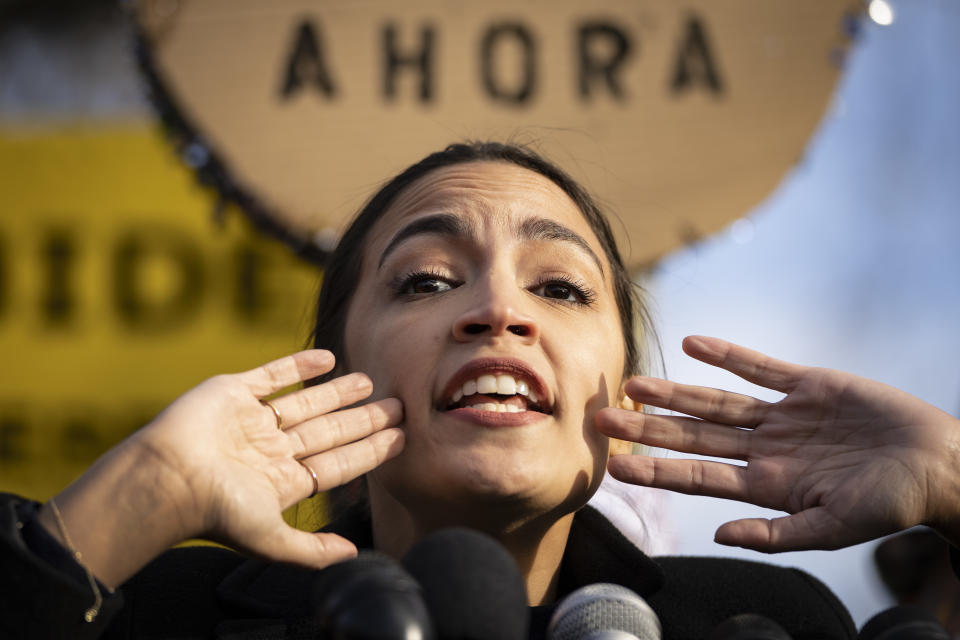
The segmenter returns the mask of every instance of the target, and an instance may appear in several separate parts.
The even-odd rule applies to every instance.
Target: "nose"
[[[516,336],[525,344],[535,343],[539,339],[540,327],[535,318],[523,309],[523,297],[525,293],[513,286],[513,291],[498,290],[490,284],[477,289],[471,301],[471,306],[456,318],[453,325],[453,335],[458,342],[468,342],[479,337]]]

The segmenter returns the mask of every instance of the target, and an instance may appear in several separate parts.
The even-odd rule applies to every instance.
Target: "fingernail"
[[[701,351],[713,355],[718,355],[719,353],[713,346],[706,336],[695,335],[693,336],[688,336],[687,341]]]
[[[631,381],[631,390],[635,393],[643,393],[650,394],[655,393],[658,382],[656,379],[648,378],[636,378]]]
[[[372,382],[366,374],[362,373],[355,373],[351,375],[351,381],[356,389],[372,388]]]

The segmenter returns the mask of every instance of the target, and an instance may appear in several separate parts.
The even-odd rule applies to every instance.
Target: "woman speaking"
[[[587,505],[606,471],[625,482],[751,502],[785,511],[783,519],[731,521],[716,531],[717,542],[767,551],[842,547],[924,522],[960,543],[960,427],[952,417],[902,392],[848,374],[781,362],[717,339],[687,338],[687,354],[786,395],[777,403],[640,376],[644,315],[605,220],[588,194],[558,168],[526,149],[494,143],[458,144],[427,157],[387,183],[363,208],[330,258],[318,304],[314,348],[245,372],[211,378],[179,398],[45,505],[7,495],[0,510],[3,624],[25,637],[217,637],[253,618],[296,618],[298,573],[349,559],[366,546],[398,558],[427,534],[449,526],[469,526],[495,537],[515,560],[525,580],[529,605],[540,611],[587,582],[618,582],[640,593],[659,614],[666,638],[697,638],[733,613],[756,611],[779,621],[794,638],[854,636],[849,616],[830,591],[802,572],[755,563],[646,557]],[[362,477],[365,493],[323,532],[309,533],[287,526],[280,512],[298,501]],[[631,454],[631,442],[738,460],[747,464],[652,458]],[[191,537],[215,540],[240,553],[211,548],[167,549]],[[670,417],[636,412],[634,403],[663,407],[690,417]],[[531,636],[543,636],[542,618],[534,615]]]

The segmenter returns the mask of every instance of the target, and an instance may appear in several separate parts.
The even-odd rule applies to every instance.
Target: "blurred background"
[[[843,369],[890,383],[956,415],[960,409],[960,163],[960,5],[951,0],[876,0],[834,10],[819,44],[764,29],[814,23],[812,4],[779,22],[748,19],[770,9],[764,0],[717,3],[610,2],[607,23],[590,14],[598,48],[578,61],[546,54],[537,68],[545,88],[524,103],[533,76],[489,75],[477,108],[466,115],[448,93],[391,107],[388,87],[351,105],[349,60],[363,58],[336,52],[341,2],[293,2],[296,21],[268,101],[250,116],[233,93],[255,83],[257,70],[213,65],[190,65],[200,41],[177,68],[177,11],[203,2],[1,1],[0,6],[0,319],[0,489],[44,500],[68,483],[101,452],[148,420],[177,395],[213,373],[245,369],[301,347],[307,338],[324,249],[357,202],[384,178],[443,142],[470,137],[529,137],[611,203],[629,231],[636,278],[648,291],[670,379],[777,397],[683,357],[679,341],[690,333],[716,335],[790,361]],[[804,568],[826,582],[849,607],[858,625],[895,600],[878,577],[874,543],[842,551],[764,556],[711,543],[718,524],[764,511],[725,501],[670,495],[662,526],[675,553],[739,556]],[[897,542],[885,557],[897,597],[925,601],[946,620],[957,598],[954,578],[941,576],[943,550],[918,531],[910,544]],[[344,165],[342,151],[308,123],[318,115],[305,100],[274,126],[269,108],[306,78],[321,100],[338,90],[348,96],[322,114],[324,126],[342,129],[373,168],[351,167],[341,189],[332,166],[308,164],[309,154]],[[514,23],[497,23],[472,4],[439,2],[435,18],[438,47],[480,24],[532,25],[549,4],[536,3]],[[369,127],[407,117],[406,138],[362,137],[365,122],[341,124],[336,107],[361,114]],[[595,63],[588,89],[555,91],[549,79],[586,60]],[[741,27],[763,45],[762,66],[735,34]],[[647,153],[611,142],[635,131],[637,144],[651,143]],[[385,8],[370,2],[358,23],[380,21]],[[270,191],[287,178],[313,196]],[[522,29],[505,29],[509,46],[529,47]],[[231,145],[245,136],[264,169]],[[638,61],[634,77],[613,68],[629,55]],[[214,1],[210,13],[191,14],[196,25],[222,15]],[[815,61],[810,68],[777,66],[780,58]],[[214,97],[211,115],[193,98],[206,92]],[[802,105],[802,118],[777,120],[792,105]],[[315,31],[305,36],[303,15],[318,15]],[[754,125],[753,136],[742,136],[735,116]],[[322,225],[302,224],[316,209],[326,216]],[[663,238],[649,247],[635,229]],[[753,143],[754,157],[735,156]],[[458,74],[451,62],[436,73]]]

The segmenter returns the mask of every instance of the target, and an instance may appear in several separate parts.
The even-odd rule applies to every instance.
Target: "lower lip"
[[[471,423],[486,427],[515,427],[529,425],[543,420],[549,417],[548,414],[532,411],[525,411],[514,413],[481,410],[465,407],[446,411],[444,415],[449,415]]]

